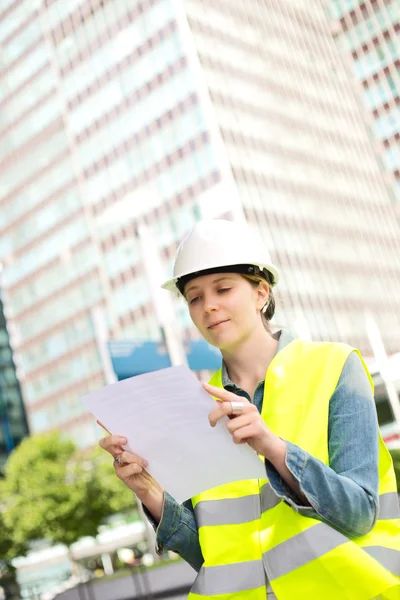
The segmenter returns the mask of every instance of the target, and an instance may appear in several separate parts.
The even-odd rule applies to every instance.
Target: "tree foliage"
[[[6,598],[19,598],[19,588],[16,579],[16,570],[12,565],[11,560],[16,557],[25,554],[27,550],[27,546],[24,544],[19,544],[15,542],[13,532],[6,524],[3,517],[4,503],[3,491],[1,487],[1,480],[0,482],[0,586],[6,594]]]
[[[5,467],[5,479],[1,486],[3,501],[3,518],[6,530],[12,533],[12,543],[14,550],[23,548],[26,543],[39,539],[46,539],[54,543],[61,543],[69,546],[83,536],[96,536],[99,526],[108,515],[134,507],[134,496],[115,476],[111,457],[98,448],[88,452],[79,451],[70,440],[63,439],[57,432],[25,439],[12,454]]]
[[[24,544],[19,544],[15,542],[12,530],[6,525],[6,524],[2,513],[0,509],[0,564],[1,566],[1,561],[9,561],[18,556],[25,554],[27,550],[27,546]],[[1,505],[1,493],[0,495],[0,507]],[[1,580],[1,569],[0,565],[0,578]]]

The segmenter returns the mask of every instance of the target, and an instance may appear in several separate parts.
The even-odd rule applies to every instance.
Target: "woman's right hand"
[[[164,490],[146,470],[148,464],[146,460],[130,452],[124,450],[122,446],[127,443],[127,439],[122,436],[116,435],[109,435],[99,440],[99,445],[113,457],[118,459],[117,463],[114,459],[114,466],[118,477],[122,481],[136,494],[139,499],[148,509],[158,522],[161,518],[164,494]]]

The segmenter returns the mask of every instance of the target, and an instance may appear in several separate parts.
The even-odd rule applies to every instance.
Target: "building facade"
[[[276,322],[315,339],[343,340],[370,352],[364,319],[365,308],[376,314],[389,353],[400,349],[400,243],[393,209],[373,147],[321,3],[298,0],[239,1],[225,0],[43,0],[4,0],[0,14],[0,40],[2,71],[0,82],[0,253],[6,302],[32,432],[60,427],[82,445],[92,444],[99,434],[91,416],[85,414],[79,398],[106,382],[98,315],[100,310],[108,337],[116,339],[158,339],[159,329],[137,229],[138,223],[146,224],[167,275],[171,268],[178,242],[200,217],[246,218],[263,236],[283,274],[277,293]],[[177,318],[183,337],[195,336],[184,303],[176,301]]]
[[[364,103],[363,111],[365,112],[371,135],[375,142],[376,150],[385,172],[385,179],[397,203],[396,210],[400,220],[400,8],[397,0],[327,0],[326,5],[327,13],[332,21],[334,35],[344,60],[358,84]]]
[[[26,417],[12,352],[1,297],[0,298],[0,477],[2,473],[4,465],[9,455],[14,449],[28,434],[28,430]]]

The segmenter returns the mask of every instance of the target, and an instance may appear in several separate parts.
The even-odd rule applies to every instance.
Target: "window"
[[[30,115],[15,126],[7,135],[0,139],[0,156],[4,158],[9,154],[27,142],[36,135],[41,133],[46,127],[60,115],[60,108],[58,104],[52,96],[47,102],[39,107]],[[37,162],[30,160],[30,167],[29,172],[33,172],[37,167]],[[14,171],[19,169],[18,163]],[[19,170],[19,179],[22,173]],[[15,177],[13,181],[15,185]],[[27,178],[28,174],[24,176]]]
[[[8,345],[9,343],[9,339],[7,331],[4,329],[0,329],[0,345]]]
[[[0,385],[11,385],[17,383],[17,380],[15,372],[13,367],[7,367],[0,369]]]
[[[383,114],[375,119],[374,127],[377,132],[380,139],[387,139],[399,132],[400,132],[400,107],[396,106],[389,112]]]
[[[2,51],[2,57],[3,67],[6,68],[11,65],[15,61],[32,45],[41,38],[41,28],[38,26],[36,18],[30,24],[23,28],[23,30],[4,47]]]
[[[400,164],[400,146],[388,146],[383,153],[383,159],[385,164],[388,169],[394,171],[398,169]],[[400,130],[400,124],[397,124],[397,129]]]
[[[11,349],[7,346],[3,347],[0,347],[0,365],[10,363],[12,360],[12,354]]]
[[[17,3],[13,0],[2,0],[1,5],[1,13],[4,13],[11,4],[17,5],[11,9],[11,12],[6,16],[8,17],[1,20],[0,33],[0,44],[17,29],[23,21],[27,19],[36,9],[36,3],[31,0],[27,0]]]

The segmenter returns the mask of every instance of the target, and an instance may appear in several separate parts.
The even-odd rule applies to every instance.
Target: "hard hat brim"
[[[167,281],[161,285],[161,288],[174,293],[181,295],[181,293],[177,285],[178,280],[183,277],[190,275],[194,271],[189,271],[181,273],[177,276]],[[280,277],[279,271],[277,267],[271,263],[267,264],[251,263],[245,263],[248,264],[253,264],[261,269],[261,270],[266,269],[272,276],[272,280],[271,287],[275,287],[279,281]],[[224,266],[232,266],[227,264],[220,267],[222,273]],[[201,276],[202,271],[198,271],[196,276]],[[205,268],[204,271],[208,271]]]

